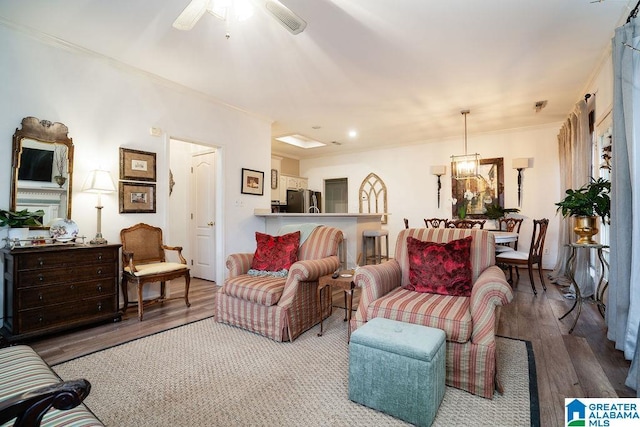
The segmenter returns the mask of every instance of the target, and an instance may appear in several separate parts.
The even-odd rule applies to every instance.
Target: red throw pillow
[[[289,269],[291,265],[297,261],[300,238],[300,230],[292,233],[279,236],[273,236],[258,232],[255,233],[257,246],[253,259],[251,268],[256,270],[265,271],[279,271],[283,269]]]
[[[407,238],[409,264],[409,285],[405,286],[406,289],[419,292],[458,296],[470,296],[472,286],[471,251],[472,235],[465,238],[444,243],[422,241],[411,237]]]

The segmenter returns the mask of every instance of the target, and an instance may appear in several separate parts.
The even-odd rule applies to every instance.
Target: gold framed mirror
[[[11,211],[26,209],[33,211],[40,209],[45,211],[42,225],[46,225],[52,220],[58,218],[66,218],[71,219],[72,203],[73,164],[74,147],[72,139],[68,137],[68,127],[61,123],[38,119],[34,117],[27,117],[22,120],[22,129],[17,128],[13,136],[10,206]]]

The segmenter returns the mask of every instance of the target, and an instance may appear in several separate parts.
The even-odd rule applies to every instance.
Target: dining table
[[[497,230],[487,230],[494,235],[496,244],[502,244],[516,242],[518,239],[518,233],[514,232],[505,231]]]

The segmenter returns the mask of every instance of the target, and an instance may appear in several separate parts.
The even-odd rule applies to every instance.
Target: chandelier
[[[464,117],[464,155],[451,155],[452,169],[452,177],[459,180],[463,180],[478,177],[479,175],[479,170],[480,156],[478,153],[472,154],[467,154],[467,115],[471,112],[468,110],[462,110],[461,113]]]

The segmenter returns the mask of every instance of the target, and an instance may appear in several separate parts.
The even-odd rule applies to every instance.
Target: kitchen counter
[[[255,210],[254,216],[265,218],[265,233],[273,235],[278,234],[279,229],[285,225],[300,223],[316,223],[341,229],[343,233],[345,240],[342,246],[340,256],[343,263],[343,268],[347,269],[355,267],[359,258],[361,253],[362,241],[362,232],[365,230],[377,230],[381,229],[381,218],[382,214],[360,213],[278,213],[264,212],[260,210]]]
[[[381,219],[382,214],[362,213],[279,213],[263,212],[260,210],[256,210],[254,213],[255,216],[264,217],[305,217],[303,218],[312,217],[320,218],[343,217],[373,217],[379,220]]]

